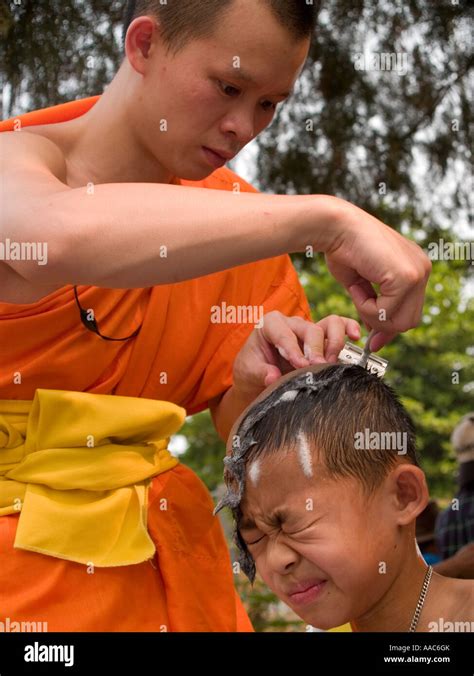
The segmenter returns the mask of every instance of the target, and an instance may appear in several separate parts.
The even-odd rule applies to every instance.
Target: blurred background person
[[[457,479],[458,485],[458,490],[447,509],[438,516],[435,526],[436,545],[443,561],[439,564],[441,571],[436,567],[437,572],[451,576],[470,578],[474,578],[474,411],[462,418],[453,431],[451,438],[451,442],[456,453],[456,458],[459,466]]]

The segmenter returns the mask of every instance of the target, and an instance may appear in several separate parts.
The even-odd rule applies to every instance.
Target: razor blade
[[[353,365],[359,365],[375,375],[381,378],[384,376],[388,366],[388,361],[371,353],[370,353],[353,344],[348,342],[341,351],[338,356],[339,363]]]

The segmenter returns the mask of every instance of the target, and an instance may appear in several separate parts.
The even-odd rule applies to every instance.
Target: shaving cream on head
[[[248,470],[249,477],[255,487],[257,485],[260,475],[261,471],[260,458],[256,458],[251,464]]]
[[[297,437],[298,441],[297,448],[297,454],[305,476],[309,477],[313,477],[312,458],[311,449],[310,449],[307,438],[301,430]]]

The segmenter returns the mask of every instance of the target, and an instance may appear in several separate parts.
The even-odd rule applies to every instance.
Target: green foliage
[[[187,450],[179,459],[197,473],[212,493],[222,484],[223,468],[223,459],[226,453],[225,446],[218,436],[214,428],[209,411],[205,411],[187,419],[180,433],[186,436],[189,446]]]

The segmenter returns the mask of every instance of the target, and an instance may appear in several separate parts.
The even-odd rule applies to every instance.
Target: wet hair
[[[144,15],[152,15],[158,18],[160,22],[164,42],[169,52],[177,53],[189,42],[194,39],[202,39],[210,37],[214,34],[218,22],[232,7],[234,0],[169,0],[164,4],[158,0],[128,0],[125,12],[123,27],[123,43],[130,24],[135,18]],[[296,42],[311,36],[314,30],[316,18],[315,8],[319,0],[309,3],[305,0],[260,0],[268,6],[279,23],[286,27],[289,33]],[[249,22],[253,17],[249,16]]]
[[[245,488],[246,467],[258,457],[268,457],[283,450],[294,448],[299,434],[303,433],[311,450],[331,478],[352,477],[358,480],[367,497],[379,485],[401,457],[406,462],[418,465],[416,454],[416,438],[414,424],[393,389],[372,373],[357,365],[332,365],[316,372],[310,371],[300,373],[284,382],[261,401],[247,411],[232,439],[232,454],[224,459],[225,468],[224,477],[228,490],[216,508],[215,513],[225,506],[231,507],[236,525],[235,541],[240,553],[241,568],[252,582],[255,576],[255,565],[240,534],[239,527],[242,517],[240,506]],[[402,456],[396,442],[404,438]]]

